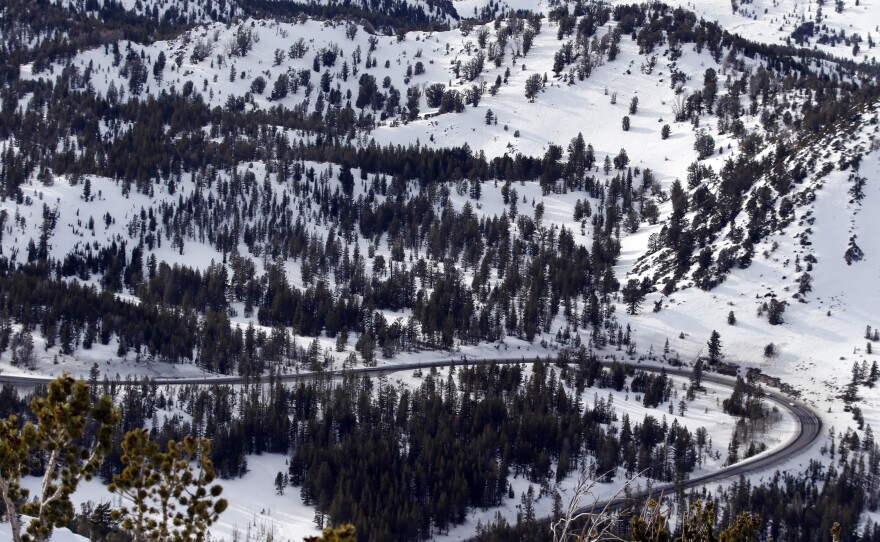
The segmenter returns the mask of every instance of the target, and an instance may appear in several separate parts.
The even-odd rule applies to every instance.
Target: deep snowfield
[[[748,269],[733,269],[725,282],[708,293],[691,286],[665,298],[660,313],[649,309],[662,294],[649,294],[638,316],[627,316],[621,303],[616,314],[623,324],[631,324],[639,355],[660,355],[668,339],[672,355],[688,363],[704,352],[712,329],[720,332],[725,361],[758,368],[796,387],[822,414],[823,422],[840,430],[854,423],[837,396],[849,379],[852,363],[873,362],[880,354],[865,353],[864,326],[880,327],[880,214],[880,150],[864,156],[859,174],[869,178],[862,203],[851,202],[847,171],[834,170],[818,183],[808,181],[816,200],[797,210],[797,220],[781,234],[775,234],[756,247],[755,259]],[[694,129],[689,123],[674,123],[668,61],[660,55],[650,75],[641,69],[646,60],[626,35],[618,59],[595,68],[590,78],[570,85],[552,75],[553,56],[559,45],[554,24],[545,21],[531,52],[518,61],[495,97],[485,94],[478,107],[403,124],[389,119],[371,134],[378,144],[419,143],[436,147],[465,145],[490,157],[517,152],[542,156],[550,142],[564,147],[580,132],[594,147],[598,163],[626,148],[634,166],[651,169],[664,189],[683,177],[693,158]],[[337,43],[343,53],[331,73],[338,73],[358,46],[366,59],[370,36],[361,28],[352,40],[345,36],[346,26],[312,21],[296,24],[246,20],[231,26],[215,23],[193,29],[185,39],[148,45],[120,43],[123,59],[128,46],[154,60],[162,50],[169,60],[160,83],[150,73],[145,92],[179,90],[189,80],[210,104],[222,106],[230,96],[244,96],[258,74],[268,79],[267,91],[254,98],[254,107],[265,108],[277,104],[266,98],[281,70],[311,70],[315,51]],[[32,185],[24,189],[35,205],[18,207],[11,200],[0,203],[12,219],[3,237],[3,254],[25,261],[27,242],[38,235],[42,203],[58,208],[61,216],[49,246],[52,256],[61,257],[79,244],[128,240],[127,225],[142,208],[175,199],[193,189],[183,182],[174,196],[158,191],[152,198],[133,192],[125,197],[115,180],[92,177],[93,201],[82,201],[82,186],[71,186],[70,179],[57,178],[51,187]],[[244,479],[223,482],[231,505],[214,532],[230,540],[234,530],[274,529],[280,540],[297,540],[313,531],[313,510],[303,507],[294,487],[277,496],[272,485],[276,472],[286,470],[283,456],[248,457],[250,472]],[[450,63],[468,60],[468,41],[475,47],[476,37],[455,30],[439,33],[412,32],[400,43],[393,37],[378,37],[375,68],[359,68],[381,80],[385,77],[406,96],[406,67],[422,61],[426,73],[413,76],[409,84],[443,83],[463,91],[468,86],[454,81]],[[733,14],[729,0],[703,0],[683,5],[737,33],[754,40],[780,44],[801,22],[815,18],[816,3],[800,0],[754,1]],[[174,365],[115,357],[116,343],[64,357],[36,338],[41,358],[33,374],[55,374],[65,370],[84,377],[95,362],[103,375],[200,376],[195,364]],[[552,337],[563,322],[560,316],[551,333],[530,344],[510,337],[500,343],[458,347],[455,351],[401,354],[389,362],[454,358],[530,357],[555,353]],[[584,194],[542,194],[537,182],[516,185],[521,213],[531,214],[534,202],[545,204],[544,225],[572,229],[580,242],[590,243],[591,231],[572,220],[574,203]],[[824,23],[836,31],[880,39],[878,0],[847,0],[843,13],[837,14],[829,1],[823,9]],[[102,48],[80,54],[72,62],[83,70],[91,64],[94,91],[105,94],[112,85],[127,92],[127,82]],[[716,396],[710,395],[693,403],[681,423],[709,428],[716,449],[726,451],[732,425],[711,410]],[[642,223],[636,233],[622,237],[623,248],[616,272],[620,280],[631,272],[645,252],[649,236],[663,226]],[[188,240],[182,254],[168,243],[155,251],[158,260],[202,267],[223,257],[207,245]],[[707,54],[685,49],[675,66],[693,76],[684,89],[691,91],[701,86],[704,69],[726,70]],[[245,58],[230,58],[223,49],[240,24],[252,26],[261,39]],[[795,257],[814,254],[813,289],[802,304],[790,296],[796,291]],[[770,293],[788,301],[784,325],[772,326],[756,311]],[[480,202],[471,202],[478,214],[497,216],[505,209],[497,188],[487,181]],[[866,123],[860,131],[839,136],[845,147],[868,147],[871,137],[880,138],[877,124]],[[880,424],[880,392],[862,387],[862,409],[868,424]],[[703,125],[725,151],[707,160],[716,170],[737,148],[728,135],[718,136],[711,120]],[[548,74],[548,87],[531,103],[524,97],[524,81],[533,73]],[[274,50],[285,50],[301,36],[310,48],[303,59],[285,59],[274,67]],[[491,520],[496,510],[478,511],[447,538],[458,539],[472,532],[477,520]],[[853,233],[866,256],[848,266],[842,256]],[[643,416],[642,406],[616,393],[614,406],[636,418]],[[212,54],[198,63],[190,60],[197,40],[213,42]],[[110,498],[94,482],[76,494],[80,500]],[[633,96],[640,98],[629,132],[621,130],[621,121]],[[528,483],[514,479],[517,496],[502,512],[510,519]],[[481,78],[490,86],[510,63],[498,68],[488,63]],[[303,88],[279,102],[291,108],[306,100]],[[465,16],[485,2],[461,0],[454,5]],[[792,424],[787,420],[774,430],[775,444],[783,443]],[[831,54],[852,58],[851,47],[818,45]],[[357,96],[359,76],[351,75],[339,87]],[[839,151],[822,148],[820,162],[836,163]],[[10,365],[8,354],[0,359],[3,373],[27,373]],[[546,4],[514,0],[501,4],[514,9]],[[54,542],[83,541],[80,537],[59,531]],[[550,511],[551,499],[544,497],[536,504],[539,515]],[[618,484],[597,487],[597,498],[615,492]],[[287,275],[300,287],[297,264],[290,263]],[[778,355],[768,359],[762,355],[766,344],[774,343]],[[667,123],[673,128],[669,140],[660,140],[660,128]],[[469,198],[452,193],[453,204],[462,208]],[[815,450],[790,466],[796,468],[819,454]],[[263,179],[266,164],[254,163],[256,178]],[[485,125],[488,109],[498,117],[497,124]],[[376,254],[387,256],[387,243],[381,240]],[[564,502],[573,480],[560,486]],[[802,245],[799,236],[809,230],[810,245]],[[726,324],[730,310],[736,314],[736,326]],[[862,54],[874,56],[875,50],[862,43]],[[321,347],[333,348],[333,340],[321,337]],[[315,86],[326,68],[311,73]],[[748,127],[757,126],[757,118],[743,117]],[[0,538],[6,539],[8,525],[0,523]],[[422,115],[434,113],[422,98]],[[22,75],[37,78],[55,75],[30,74],[26,66]],[[311,224],[316,233],[325,234],[327,227]],[[386,313],[387,318],[408,317],[405,313]],[[179,51],[183,59],[178,69],[173,60]],[[669,214],[669,203],[661,206],[661,215]],[[234,321],[246,326],[249,320],[238,316]],[[622,358],[622,351],[600,352]],[[327,164],[309,164],[321,171]],[[612,23],[596,32],[601,37]],[[364,254],[368,241],[359,239]],[[588,402],[597,390],[587,390]]]

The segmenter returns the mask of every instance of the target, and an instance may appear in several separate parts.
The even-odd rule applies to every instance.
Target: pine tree
[[[718,332],[713,329],[712,334],[709,338],[709,342],[705,344],[709,345],[709,363],[713,364],[718,363],[721,359],[721,336]]]
[[[27,497],[28,492],[20,487],[21,476],[27,475],[30,471],[29,465],[30,451],[36,440],[36,427],[29,423],[20,429],[17,417],[12,416],[5,420],[0,420],[0,438],[4,444],[0,449],[0,493],[11,528],[13,540],[17,542],[21,542],[21,519],[16,505]]]
[[[701,388],[702,377],[703,373],[703,359],[698,359],[694,365],[691,377],[691,389],[697,390]]]
[[[117,516],[122,518],[122,526],[131,532],[136,542],[159,540],[204,540],[208,529],[228,506],[226,500],[219,497],[222,492],[221,485],[211,485],[216,476],[211,458],[210,440],[188,436],[180,442],[169,441],[165,452],[161,451],[158,445],[150,440],[148,432],[143,429],[134,429],[125,435],[123,441],[122,472],[114,477],[108,489],[130,503],[117,512]]]
[[[630,278],[626,285],[622,290],[623,300],[627,305],[629,314],[633,315],[637,314],[645,295],[638,280]]]
[[[0,355],[9,347],[13,336],[12,325],[12,319],[5,305],[0,313]]]
[[[747,512],[743,512],[737,516],[732,525],[723,530],[718,537],[719,542],[757,542],[762,539],[761,534],[761,519],[758,515]]]
[[[35,348],[33,336],[29,329],[23,329],[15,335],[13,340],[12,357],[12,361],[13,365],[17,365],[29,368],[33,368],[36,360],[35,353]]]
[[[666,515],[662,512],[660,504],[650,498],[645,505],[641,514],[634,515],[631,521],[631,529],[630,540],[633,542],[668,542],[671,538],[667,526],[667,520]]]
[[[682,540],[698,540],[702,542],[716,542],[716,538],[714,528],[715,520],[714,505],[710,500],[705,503],[698,501],[691,504],[690,509],[683,519],[682,526]]]
[[[4,444],[0,449],[0,496],[11,524],[13,541],[29,540],[36,542],[49,540],[54,527],[66,525],[74,516],[74,509],[70,497],[81,481],[91,479],[99,465],[110,449],[112,431],[120,417],[109,397],[104,396],[94,404],[88,387],[84,382],[65,375],[49,383],[48,396],[34,398],[29,406],[38,423],[27,422],[21,427],[16,415],[0,421],[0,439]],[[20,486],[21,476],[29,473],[32,460],[38,458],[44,467],[40,493],[29,500],[29,493]],[[31,516],[26,535],[22,535],[19,514]],[[89,445],[83,445],[86,427],[92,423],[96,426],[94,437],[85,440]]]
[[[113,511],[109,502],[105,502],[96,505],[88,516],[89,536],[94,540],[103,540],[108,539],[108,535],[113,532],[118,530],[119,524],[113,517]]]
[[[277,495],[283,495],[285,486],[284,475],[279,471],[275,477],[274,484],[276,491]]]
[[[157,82],[161,83],[163,78],[163,71],[165,67],[166,63],[166,56],[164,51],[160,51],[156,61],[153,65],[153,73],[154,77]]]
[[[767,312],[768,322],[772,325],[778,325],[784,323],[783,314],[787,303],[784,301],[780,302],[772,298],[767,306]]]

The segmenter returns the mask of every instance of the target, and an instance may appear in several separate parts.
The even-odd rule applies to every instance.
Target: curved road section
[[[797,422],[797,432],[783,445],[718,470],[688,479],[682,485],[684,489],[698,488],[714,482],[721,482],[754,472],[767,470],[789,461],[810,448],[820,438],[822,427],[821,421],[812,408],[801,402],[776,391],[766,391],[764,398],[782,409],[789,411]],[[621,496],[608,500],[600,501],[581,508],[578,513],[604,509],[608,504],[610,509],[619,508],[633,499],[638,500],[663,494],[676,488],[672,483],[651,486],[653,487],[630,492],[629,499]],[[732,379],[704,374],[702,380],[708,382],[732,388]],[[667,370],[667,374],[675,376],[691,376],[685,371]]]
[[[684,489],[698,488],[710,483],[728,480],[744,474],[770,469],[788,461],[810,448],[820,438],[822,427],[821,421],[813,409],[800,401],[773,390],[766,390],[764,398],[782,409],[791,412],[798,426],[794,437],[781,446],[718,470],[688,479],[682,484]],[[374,367],[366,367],[320,373],[313,372],[278,375],[282,381],[303,381],[322,376],[338,377],[361,374],[372,375],[385,375],[424,368],[475,365],[531,363],[523,358],[515,359],[487,359],[483,360],[449,359],[391,364]],[[617,508],[624,505],[628,499],[641,499],[674,489],[673,484],[660,484],[650,488],[630,492],[629,498],[622,496],[609,500],[596,502],[582,508],[578,513],[606,508]],[[244,384],[255,380],[238,376],[208,376],[171,379],[152,379],[156,385],[189,385]],[[0,374],[0,382],[23,386],[43,384],[51,381],[54,377]],[[660,372],[665,369],[667,375],[687,378],[691,376],[691,371],[674,368],[636,365],[637,369],[649,372]],[[735,379],[705,372],[701,380],[732,389]],[[140,382],[121,382],[116,385],[140,384]],[[549,522],[549,518],[542,518],[539,523]],[[549,363],[554,360],[545,358]]]

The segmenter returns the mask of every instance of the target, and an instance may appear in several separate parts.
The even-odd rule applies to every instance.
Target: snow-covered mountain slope
[[[465,145],[489,159],[518,154],[545,156],[554,144],[562,149],[562,160],[570,158],[569,144],[581,134],[596,158],[591,175],[607,186],[625,168],[602,168],[602,161],[625,155],[649,190],[648,206],[658,209],[656,218],[639,217],[622,231],[622,259],[616,269],[622,284],[628,277],[651,279],[659,290],[670,276],[668,252],[656,251],[657,236],[673,210],[668,195],[676,178],[687,184],[698,138],[710,138],[713,147],[700,166],[712,168],[707,181],[685,189],[689,196],[716,187],[728,159],[774,156],[773,140],[796,148],[780,167],[788,170],[807,157],[809,143],[791,125],[799,107],[810,102],[810,93],[782,89],[783,79],[765,78],[765,60],[694,47],[655,46],[614,33],[620,23],[612,18],[593,29],[593,40],[572,48],[576,61],[558,61],[568,42],[558,19],[538,24],[521,19],[443,32],[410,32],[403,38],[371,35],[364,27],[345,22],[245,20],[229,25],[214,23],[196,27],[173,40],[144,44],[127,41],[81,52],[68,63],[79,75],[69,80],[75,89],[87,89],[114,102],[179,94],[199,96],[208,108],[224,107],[248,113],[286,108],[306,116],[350,107],[379,121],[366,131],[348,130],[347,141],[357,146],[414,144],[436,149]],[[134,243],[144,235],[137,218],[147,210],[157,212],[198,193],[183,175],[172,190],[162,185],[143,194],[107,177],[90,176],[90,197],[83,198],[83,178],[66,175],[55,178],[51,186],[25,187],[30,206],[8,201],[3,205],[12,220],[3,241],[14,261],[26,261],[26,247],[43,220],[41,201],[58,214],[48,247],[51,256],[62,260],[69,252],[84,253],[113,242]],[[574,218],[576,206],[588,203],[597,209],[604,198],[526,180],[516,190],[524,205],[543,204],[543,225],[572,231],[577,241],[589,247],[596,224]],[[716,101],[733,100],[745,110],[749,95],[757,98],[771,90],[772,102],[753,103],[745,116],[733,109],[733,120],[695,122],[686,99],[703,94],[708,70],[719,81]],[[201,267],[224,260],[224,253],[204,241],[201,233],[189,232],[179,240],[148,248],[158,261]],[[779,236],[798,234],[809,208],[805,205],[830,159],[817,159],[803,189],[796,187],[791,194],[772,193],[774,212],[786,224]],[[487,220],[509,211],[507,197],[483,180],[482,198],[470,208]],[[369,269],[392,257],[381,237],[378,242],[358,241],[363,254],[373,249],[365,263]],[[21,67],[24,79],[50,82],[66,69],[60,63],[34,74],[29,65]],[[440,84],[442,93],[472,102],[448,112],[428,94]],[[246,164],[254,180],[277,178],[271,161]],[[782,268],[770,289],[792,288],[797,277]],[[330,230],[307,215],[300,215],[312,234],[324,239]],[[290,141],[317,141],[309,130],[283,129]],[[287,262],[288,275],[296,287],[307,287],[298,264]],[[99,128],[106,135],[125,133],[132,125],[110,121]],[[856,128],[862,135],[861,147],[869,147],[870,110]],[[356,183],[351,197],[388,198],[372,193],[367,184]],[[531,78],[548,79],[531,99],[524,92]],[[315,161],[304,166],[327,171],[333,188],[338,170]],[[459,185],[450,202],[461,211],[468,199]],[[716,253],[737,243],[718,239],[711,244]],[[256,257],[256,271],[265,269],[258,253],[241,245],[240,250]],[[619,39],[614,60],[606,59],[609,42]],[[749,213],[739,214],[736,230],[748,227]],[[776,182],[769,178],[751,188],[751,194]],[[231,179],[229,170],[215,172],[221,179]],[[18,107],[24,108],[31,98],[25,93]],[[425,251],[413,250],[411,257],[430,256]],[[832,258],[823,253],[814,255],[822,263]],[[522,43],[525,32],[531,35],[527,49]],[[828,135],[813,140],[828,146]],[[220,185],[207,191],[219,198]],[[561,323],[546,325],[551,335]],[[481,67],[474,76],[469,71],[477,62]],[[761,232],[756,240],[773,244]],[[370,177],[355,167],[354,176]],[[375,95],[385,96],[377,109]],[[663,318],[663,312],[642,318]],[[734,269],[730,280],[741,280]]]
[[[868,61],[876,55],[867,47],[870,42],[876,43],[880,36],[880,9],[875,0],[848,0],[821,2],[806,0],[758,0],[729,2],[725,0],[702,0],[695,2],[680,2],[679,4],[710,20],[716,20],[727,30],[748,39],[770,43],[783,43],[816,48],[831,55]]]
[[[787,0],[737,4],[715,0],[673,6],[591,2],[474,1],[385,3],[179,2],[155,0],[123,3],[123,17],[99,1],[54,8],[75,18],[78,26],[26,30],[40,25],[12,24],[0,102],[0,366],[4,373],[174,377],[204,374],[267,374],[430,359],[552,356],[569,347],[633,364],[710,362],[723,371],[757,369],[800,392],[835,427],[880,422],[880,399],[874,387],[880,281],[877,207],[880,203],[880,143],[876,0],[824,4]],[[284,458],[252,457],[249,477],[227,484],[236,501],[216,532],[231,538],[236,527],[280,524],[278,535],[294,538],[311,531],[313,505],[301,506],[299,493],[267,494]],[[700,397],[681,422],[711,424],[716,448],[726,449],[731,430],[710,411],[709,397]],[[174,16],[185,20],[162,26],[161,40],[137,25]],[[452,539],[495,514],[488,508],[447,534]],[[613,397],[634,415],[647,413],[625,390]],[[722,352],[709,355],[707,342],[716,330]],[[850,382],[860,400],[839,398]],[[512,481],[518,494],[527,491],[526,477]],[[86,40],[75,33],[94,24]]]
[[[857,115],[858,119],[812,141],[790,155],[781,167],[788,173],[804,163],[806,176],[783,198],[775,197],[771,204],[779,213],[780,207],[796,201],[790,216],[778,220],[789,223],[754,246],[754,257],[749,267],[741,270],[735,262],[724,283],[705,292],[689,281],[678,291],[667,296],[658,291],[646,297],[646,308],[660,303],[662,310],[628,319],[640,332],[639,343],[661,349],[666,341],[686,359],[706,352],[706,339],[714,329],[721,334],[728,361],[775,375],[837,410],[839,390],[852,378],[852,363],[871,365],[875,360],[865,329],[878,326],[877,304],[880,299],[880,266],[877,261],[876,216],[868,210],[880,199],[880,153],[878,149],[878,108],[874,106]],[[624,242],[621,267],[638,277],[654,275],[658,268],[650,264],[656,256],[644,256],[645,247],[660,230],[660,225],[644,229]],[[769,325],[767,307],[772,298],[786,304],[780,325]],[[735,243],[727,235],[710,245],[716,254]],[[749,218],[743,215],[732,228],[745,228]],[[872,411],[876,409],[876,399],[872,393],[865,396]],[[855,155],[862,158],[857,168],[850,162]],[[694,276],[700,272],[699,265],[694,265]],[[731,312],[736,323],[727,322]]]

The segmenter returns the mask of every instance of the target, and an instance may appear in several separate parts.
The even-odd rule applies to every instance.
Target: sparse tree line
[[[0,55],[4,82],[19,78],[18,66],[33,62],[36,73],[52,63],[68,59],[80,51],[123,38],[145,43],[174,37],[186,31],[195,24],[213,21],[230,21],[242,16],[290,18],[304,15],[329,20],[338,17],[362,21],[371,31],[388,35],[409,30],[440,30],[448,28],[449,20],[458,18],[452,3],[445,0],[426,0],[427,10],[420,6],[392,0],[365,2],[361,5],[346,3],[330,3],[319,6],[306,3],[287,2],[281,3],[258,0],[219,0],[215,2],[192,0],[182,7],[172,3],[159,9],[158,2],[145,8],[139,4],[136,9],[126,9],[122,2],[114,0],[88,0],[73,4],[41,0],[35,3],[16,0],[5,0],[0,4],[5,48]]]
[[[324,20],[343,19],[353,21],[361,21],[372,33],[388,35],[403,35],[408,31],[420,30],[425,31],[440,31],[448,29],[450,20],[456,21],[459,17],[452,2],[448,0],[425,0],[427,10],[418,4],[397,0],[362,0],[355,2],[331,2],[320,4],[296,1],[288,2],[277,2],[270,0],[236,0],[246,12],[256,17],[268,17],[282,19],[293,19],[302,15]]]
[[[648,252],[662,252],[651,259],[661,272],[655,274],[664,293],[671,293],[683,279],[693,279],[694,285],[709,290],[721,282],[732,267],[747,267],[751,262],[755,244],[794,220],[794,207],[804,202],[797,186],[807,175],[795,159],[801,146],[776,139],[776,135],[793,128],[812,135],[876,99],[877,87],[873,82],[859,87],[838,83],[834,78],[812,70],[806,58],[827,59],[822,53],[803,51],[798,56],[793,48],[755,44],[723,31],[717,24],[698,19],[693,13],[658,4],[649,7],[630,5],[607,6],[563,3],[551,13],[550,19],[558,23],[558,39],[564,43],[556,54],[553,71],[570,85],[589,76],[593,68],[616,57],[621,36],[629,36],[639,44],[640,54],[649,56],[655,47],[665,45],[672,72],[670,83],[678,95],[672,106],[675,121],[691,121],[696,128],[703,114],[716,115],[719,134],[732,133],[739,142],[740,155],[729,158],[719,174],[695,162],[696,175],[688,175],[688,190],[677,193],[673,186],[673,223],[659,234]],[[687,95],[682,89],[689,78],[674,65],[684,44],[692,44],[698,53],[705,47],[727,72],[727,81],[721,81],[715,68],[705,69],[703,87]],[[708,132],[699,130],[694,144],[700,160],[722,152]],[[875,71],[872,67],[835,58],[840,69],[865,73]],[[776,146],[776,155],[760,161],[753,158],[767,139]],[[741,116],[746,113],[759,116],[762,132],[746,130]],[[845,256],[848,262],[859,260],[861,251],[853,240]],[[767,67],[745,68],[744,59],[766,59]],[[600,40],[595,31],[610,20],[617,22]],[[803,106],[780,96],[794,91],[803,96]],[[726,229],[730,243],[719,250],[714,247]],[[857,199],[862,184],[855,172],[852,192]],[[743,210],[749,214],[744,228],[734,222]],[[763,177],[769,178],[770,187],[751,188]],[[637,114],[637,102],[630,103],[629,115]],[[623,117],[623,130],[629,130],[630,116]],[[652,71],[656,57],[641,68]],[[662,137],[667,138],[670,130],[664,126]],[[617,92],[612,92],[611,103],[615,104]],[[817,169],[814,157],[808,168]],[[743,98],[749,102],[748,108],[742,107]],[[858,169],[858,155],[852,170]]]

